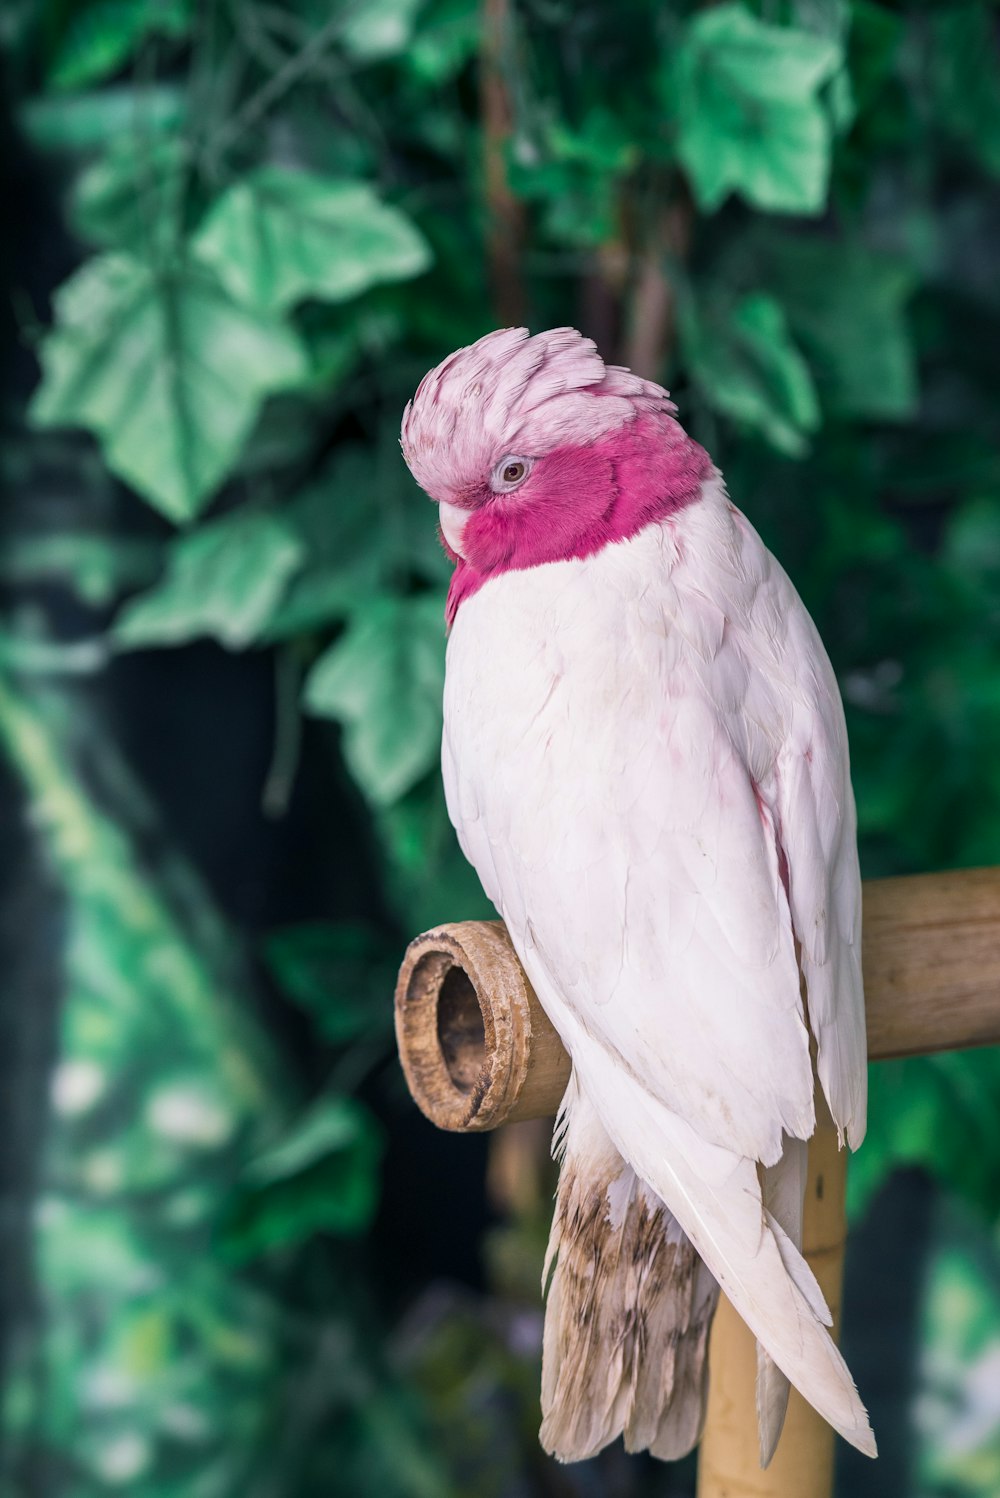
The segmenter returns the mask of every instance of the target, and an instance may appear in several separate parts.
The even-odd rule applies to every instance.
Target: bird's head
[[[530,336],[525,329],[498,330],[455,352],[425,376],[402,418],[401,447],[412,474],[439,507],[441,533],[448,553],[484,575],[592,553],[609,542],[634,534],[645,522],[693,500],[710,465],[705,453],[679,428],[666,390],[619,367],[605,365],[593,342],[572,329],[560,328]]]

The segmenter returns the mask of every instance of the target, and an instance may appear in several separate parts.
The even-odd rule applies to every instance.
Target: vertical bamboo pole
[[[720,1299],[710,1343],[710,1385],[706,1424],[698,1459],[698,1498],[832,1498],[835,1436],[831,1427],[792,1389],[783,1433],[770,1466],[763,1471],[759,1464],[755,1393],[756,1359],[754,1337],[723,1295]],[[838,1148],[836,1130],[828,1117],[819,1123],[810,1145],[802,1248],[833,1313],[835,1335],[839,1326],[846,1230],[845,1201],[846,1151]]]

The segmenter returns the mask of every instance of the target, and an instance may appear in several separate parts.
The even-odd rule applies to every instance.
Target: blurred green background
[[[865,876],[1000,862],[1000,78],[995,5],[784,0],[709,5],[627,0],[8,0],[3,7],[3,397],[0,682],[0,1362],[3,1498],[314,1498],[506,1498],[689,1495],[695,1471],[608,1452],[595,1462],[560,1470],[537,1449],[538,1272],[549,1188],[536,1131],[498,1145],[437,1135],[408,1102],[391,1049],[391,985],[402,944],[429,923],[486,913],[447,824],[437,770],[446,560],[396,446],[400,410],[428,365],[498,324],[578,325],[616,359],[663,380],[816,616],[847,700]],[[989,1050],[876,1067],[868,1142],[853,1167],[845,1345],[884,1453],[875,1467],[842,1452],[841,1492],[892,1498],[986,1498],[1000,1490],[1000,1056]]]

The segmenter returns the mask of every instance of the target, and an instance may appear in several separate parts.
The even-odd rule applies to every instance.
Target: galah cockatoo
[[[800,1250],[807,1145],[815,1126],[814,1070],[842,1140],[856,1148],[866,1129],[866,1049],[860,943],[861,893],[845,725],[835,677],[816,630],[788,577],[734,504],[708,454],[682,430],[665,389],[602,361],[593,342],[567,327],[531,336],[524,329],[500,330],[453,354],[425,376],[402,421],[402,452],[417,481],[437,503],[443,542],[455,565],[449,595],[442,769],[450,818],[573,1065],[554,1140],[561,1168],[548,1257],[542,1381],[542,1444],[563,1461],[588,1458],[622,1433],[627,1448],[676,1459],[696,1444],[705,1411],[707,1336],[720,1285],[757,1338],[761,1462],[769,1461],[781,1430],[790,1381],[849,1443],[874,1456],[876,1443],[850,1373],[829,1333],[830,1311]]]

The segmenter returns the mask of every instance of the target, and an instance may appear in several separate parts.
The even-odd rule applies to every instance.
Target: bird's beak
[[[443,500],[439,504],[439,521],[442,533],[449,547],[459,557],[463,556],[462,541],[465,527],[471,512]]]

